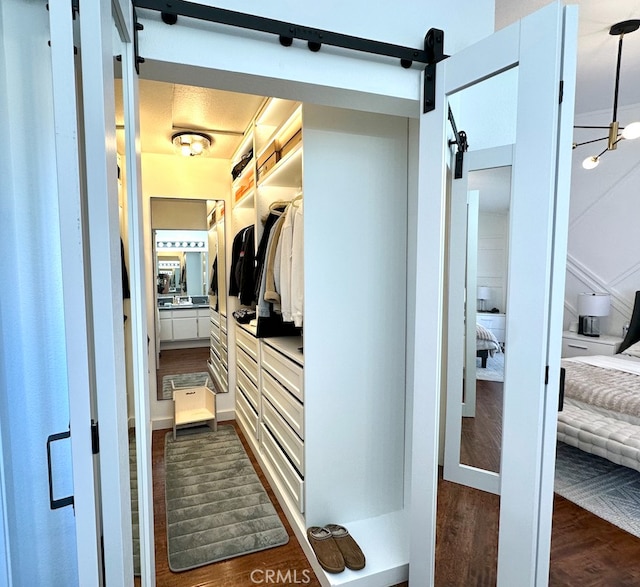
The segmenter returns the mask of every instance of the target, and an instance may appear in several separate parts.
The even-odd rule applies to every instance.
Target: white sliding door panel
[[[148,326],[147,321],[145,287],[144,238],[140,136],[138,78],[135,69],[135,55],[131,29],[124,28],[118,18],[114,23],[121,38],[124,129],[124,158],[126,165],[125,184],[128,232],[127,237],[129,266],[131,345],[132,353],[133,389],[128,389],[128,394],[133,394],[135,416],[138,517],[140,556],[140,570],[142,585],[150,587],[155,585],[155,561],[152,468],[151,457],[152,433],[149,392],[148,352],[150,347],[147,341]],[[133,19],[131,4],[122,19],[126,23],[131,23]]]
[[[83,89],[83,118],[85,134],[87,210],[91,273],[92,325],[91,340],[95,355],[95,379],[100,435],[100,463],[106,584],[111,585],[130,585],[133,580],[133,566],[127,408],[124,347],[123,304],[121,295],[114,295],[114,284],[121,283],[121,270],[115,126],[113,54],[112,41],[113,32],[112,7],[110,2],[84,2],[79,14]]]
[[[559,92],[565,20],[575,24],[576,11],[565,11],[560,3],[555,3],[437,64],[436,110],[421,116],[420,136],[438,133],[440,144],[419,153],[420,174],[430,171],[419,189],[416,348],[413,451],[421,454],[413,459],[413,480],[422,479],[422,489],[414,486],[412,505],[421,500],[422,511],[412,511],[412,544],[422,532],[421,543],[432,553],[434,537],[424,535],[424,528],[435,528],[435,504],[425,503],[424,486],[431,487],[437,468],[437,432],[425,431],[424,422],[434,423],[434,415],[439,413],[438,351],[441,339],[441,322],[434,314],[441,309],[442,282],[433,279],[443,268],[442,248],[432,240],[449,240],[446,336],[448,348],[446,382],[445,478],[448,470],[453,481],[501,494],[497,585],[546,585],[549,554],[557,392],[545,383],[546,366],[558,370],[560,353],[552,354],[557,326],[549,319],[562,310],[562,298],[553,292],[561,287],[561,276],[553,261],[566,252],[561,245],[554,249],[554,233],[566,230],[563,205],[556,211],[556,185],[558,173],[560,147],[570,150],[570,143],[559,145]],[[462,454],[470,437],[475,449],[482,448],[482,433],[473,439],[473,426],[464,432],[462,424],[481,416],[480,397],[469,378],[476,365],[469,366],[466,348],[481,314],[476,310],[476,288],[491,276],[481,274],[485,267],[497,267],[496,262],[482,265],[464,258],[482,247],[467,240],[479,241],[484,226],[467,220],[470,213],[481,219],[487,188],[479,187],[478,213],[473,212],[473,197],[468,197],[472,169],[495,172],[495,177],[508,177],[505,208],[491,213],[502,218],[493,225],[509,227],[497,250],[507,250],[507,275],[496,280],[491,302],[506,291],[506,312],[504,376],[494,412],[502,407],[502,418],[490,431],[498,450],[497,470],[466,464]],[[448,196],[444,179],[452,130],[445,123],[450,107],[458,131],[466,131],[470,148],[487,150],[475,163],[471,152],[466,153],[462,178],[452,180]],[[433,560],[417,560],[412,550],[411,581],[423,585],[433,584]],[[449,210],[449,231],[441,224],[447,196],[451,198]],[[463,402],[476,396],[476,409],[463,412]],[[564,68],[564,86],[575,84],[573,72]],[[512,110],[499,107],[504,98],[517,106]],[[507,152],[510,161],[489,161]],[[426,306],[431,311],[428,319],[419,311]],[[575,52],[575,46],[569,42],[567,53]],[[429,282],[420,280],[420,275],[429,275]],[[488,136],[479,135],[485,127]],[[500,251],[491,258],[500,259]]]
[[[92,453],[91,430],[92,415],[88,341],[87,302],[85,295],[85,259],[83,247],[83,216],[81,200],[74,50],[73,23],[69,4],[63,0],[52,0],[49,5],[51,40],[51,50],[59,209],[66,348],[69,365],[68,373],[70,424],[74,482],[74,503],[78,560],[78,580],[80,585],[101,585],[101,563],[99,557],[99,525],[97,509],[96,484],[94,476],[94,457]]]

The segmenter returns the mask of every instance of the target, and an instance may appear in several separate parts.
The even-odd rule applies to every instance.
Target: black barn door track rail
[[[148,9],[161,12],[162,21],[170,25],[175,24],[179,16],[197,19],[277,35],[281,44],[287,47],[292,45],[294,39],[306,41],[309,49],[314,52],[320,51],[322,44],[399,59],[403,68],[410,68],[414,62],[427,64],[427,70],[432,66],[430,76],[435,85],[435,64],[446,57],[443,53],[444,31],[437,29],[430,29],[426,36],[424,49],[416,49],[314,28],[258,16],[180,0],[133,0],[134,6],[139,9]],[[429,98],[425,97],[425,109]]]

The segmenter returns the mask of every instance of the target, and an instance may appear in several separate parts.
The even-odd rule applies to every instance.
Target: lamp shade
[[[478,286],[477,291],[477,299],[482,300],[486,300],[490,298],[490,288],[486,286]]]
[[[581,293],[578,297],[578,315],[583,316],[605,316],[609,315],[610,309],[610,295],[605,293]]]

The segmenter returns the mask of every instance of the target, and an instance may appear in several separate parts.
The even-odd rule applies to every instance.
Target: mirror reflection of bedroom
[[[503,166],[469,171],[468,178],[469,195],[467,207],[467,258],[466,275],[467,291],[476,293],[476,298],[467,300],[466,320],[471,329],[467,331],[468,340],[466,344],[465,371],[463,386],[465,402],[462,423],[461,464],[500,473],[500,450],[502,431],[502,412],[505,354],[507,272],[511,178],[511,166]]]

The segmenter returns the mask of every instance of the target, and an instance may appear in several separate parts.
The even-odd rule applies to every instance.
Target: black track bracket
[[[447,57],[444,53],[444,31],[432,27],[427,33],[424,42],[425,53],[427,58],[424,76],[423,107],[423,113],[427,113],[433,111],[436,106],[436,64]]]
[[[136,10],[134,5],[133,9],[134,29],[133,35],[134,35],[133,41],[136,73],[139,75],[140,73],[140,64],[144,63],[145,59],[139,56],[139,51],[138,32],[144,29],[144,25],[139,23]]]
[[[454,179],[460,179],[463,175],[463,166],[464,154],[468,149],[468,145],[467,136],[465,131],[458,131],[455,121],[453,113],[449,106],[448,113],[448,119],[451,125],[455,138],[449,141],[450,145],[456,144],[457,148],[455,162],[454,175]]]

